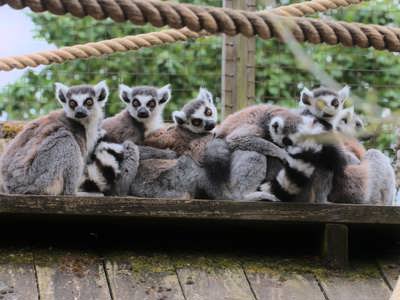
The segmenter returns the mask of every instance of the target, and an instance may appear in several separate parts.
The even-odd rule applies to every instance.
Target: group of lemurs
[[[299,108],[292,109],[266,104],[254,105],[230,115],[222,123],[217,124],[217,111],[212,94],[202,87],[196,98],[185,104],[181,110],[173,112],[174,125],[166,126],[163,121],[163,110],[171,98],[171,86],[158,87],[146,86],[130,87],[122,84],[119,88],[119,97],[127,107],[116,115],[103,120],[103,111],[109,95],[108,87],[104,81],[93,86],[83,85],[69,87],[59,83],[55,84],[56,96],[63,108],[31,122],[11,141],[1,159],[1,178],[2,192],[16,194],[75,195],[81,193],[101,193],[105,195],[126,195],[145,197],[222,199],[241,200],[294,201],[320,203],[334,202],[374,204],[391,204],[395,195],[395,175],[389,160],[383,153],[374,149],[366,150],[357,138],[357,134],[363,127],[362,121],[355,113],[353,107],[346,108],[345,103],[350,91],[347,86],[338,91],[322,87],[310,90],[305,87],[300,95]]]

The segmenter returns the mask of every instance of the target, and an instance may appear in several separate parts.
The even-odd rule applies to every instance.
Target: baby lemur
[[[21,132],[10,143],[1,159],[1,173],[3,184],[3,188],[6,193],[27,194],[72,195],[76,193],[88,154],[92,152],[100,133],[100,126],[103,119],[103,108],[108,98],[109,92],[106,83],[102,81],[95,86],[83,85],[69,87],[56,82],[56,97],[64,109],[56,111],[27,124]]]
[[[206,88],[200,88],[197,98],[185,104],[181,110],[173,112],[174,125],[167,128],[162,128],[149,134],[145,140],[145,145],[151,146],[156,148],[165,149],[170,149],[176,152],[180,156],[186,154],[190,156],[197,161],[201,162],[205,146],[213,137],[212,131],[215,127],[217,122],[217,110],[214,104],[212,95]]]
[[[159,88],[151,86],[141,86],[131,87],[121,84],[119,87],[119,97],[126,106],[126,108],[118,114],[112,117],[106,118],[103,122],[102,127],[106,132],[104,141],[121,144],[126,141],[130,141],[138,145],[142,145],[146,136],[159,129],[164,125],[162,115],[165,107],[171,97],[171,87],[169,84],[163,87]],[[152,158],[175,158],[176,154],[172,151],[155,149],[150,147],[140,146],[141,159]]]

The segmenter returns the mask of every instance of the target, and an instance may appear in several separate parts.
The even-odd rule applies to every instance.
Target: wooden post
[[[232,113],[254,103],[255,97],[255,48],[256,42],[255,37],[247,38],[241,35],[233,37],[224,35],[223,41],[222,66],[222,116],[223,118]],[[256,11],[256,0],[224,0],[224,7],[252,11]]]
[[[335,268],[347,268],[349,259],[348,234],[348,229],[347,225],[341,224],[329,224],[328,222],[325,226],[323,238],[322,253],[324,259],[329,266]]]

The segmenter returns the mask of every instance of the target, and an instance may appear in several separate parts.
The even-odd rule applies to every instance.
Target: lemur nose
[[[140,108],[138,111],[138,117],[141,118],[145,118],[149,117],[149,112],[144,108]]]
[[[279,125],[276,121],[275,123],[272,124],[272,126],[275,132],[277,133]]]
[[[210,123],[208,122],[206,123],[204,128],[206,129],[204,130],[210,131],[214,129],[215,128],[215,124],[214,123]]]
[[[79,119],[87,117],[87,113],[86,113],[82,111],[79,111],[75,113],[75,117]]]

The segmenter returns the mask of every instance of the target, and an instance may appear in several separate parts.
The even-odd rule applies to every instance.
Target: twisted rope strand
[[[24,68],[63,62],[69,60],[89,58],[95,56],[108,55],[117,52],[136,50],[143,47],[149,47],[162,44],[193,39],[208,35],[205,31],[196,33],[185,28],[179,31],[172,30],[114,39],[62,48],[57,50],[42,52],[20,56],[0,58],[0,70],[9,71],[16,68],[20,69]],[[59,0],[51,2],[47,1],[45,6],[41,1],[27,0],[25,2],[0,0],[0,5],[7,3],[18,9],[28,5],[34,11],[42,11],[47,8],[55,13],[62,13],[66,11],[74,11],[76,16],[83,17],[85,11],[93,11],[98,18],[106,17],[100,5],[95,1],[80,2],[76,0],[65,2],[65,6]],[[359,3],[363,0],[314,0],[306,2],[279,7],[269,11],[281,15],[288,15],[292,14],[298,16],[318,12]],[[174,27],[180,27],[194,19],[206,22],[206,27],[215,29],[218,25],[214,19],[202,19],[201,10],[197,10],[199,17],[185,6],[175,5],[176,10],[163,10],[163,6],[158,6],[159,10],[138,5],[147,14],[156,14],[155,22],[161,26],[162,13],[169,14]],[[224,18],[225,28],[235,34],[235,22],[240,24],[248,34],[252,34],[254,26],[262,37],[271,38],[271,32],[265,25],[261,17],[251,14],[242,19],[239,14],[231,10],[226,10],[228,17]],[[135,19],[136,24],[145,24],[145,18],[141,17],[141,12],[125,2],[121,2],[119,7],[114,1],[103,2],[104,6],[115,12],[114,19],[124,22],[124,18]],[[210,14],[219,15],[210,8]],[[192,27],[196,25],[192,21]],[[200,30],[201,26],[195,27]]]
[[[84,59],[105,55],[109,55],[118,52],[124,52],[137,49],[178,42],[201,37],[209,34],[205,32],[196,33],[185,28],[180,30],[173,29],[125,37],[112,39],[94,43],[90,43],[65,47],[59,49],[20,56],[0,58],[0,70],[5,71],[9,71],[16,68],[20,69],[28,67],[35,67],[39,65],[47,65],[55,63],[61,63],[69,60]]]

